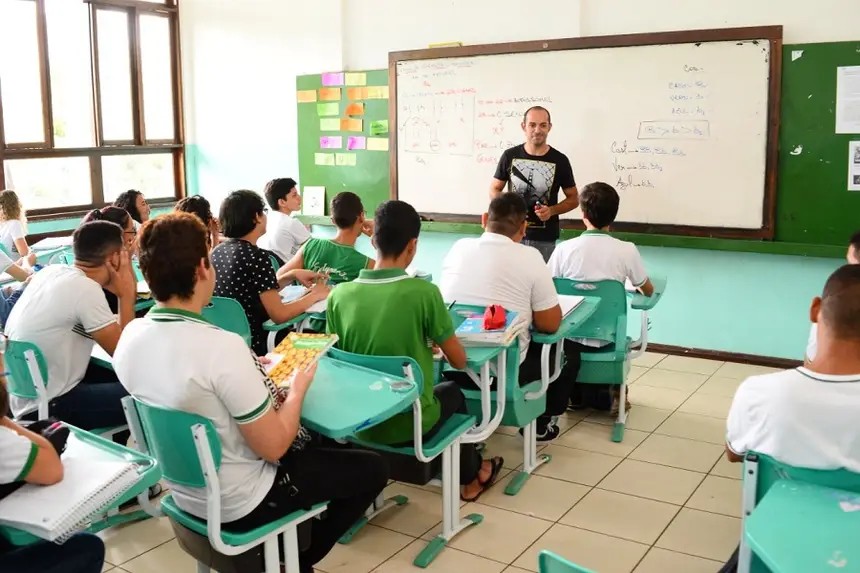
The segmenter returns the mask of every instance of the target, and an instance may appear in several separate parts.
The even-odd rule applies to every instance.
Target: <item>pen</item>
[[[450,311],[456,303],[456,299],[455,301],[452,301],[448,306],[447,310]]]

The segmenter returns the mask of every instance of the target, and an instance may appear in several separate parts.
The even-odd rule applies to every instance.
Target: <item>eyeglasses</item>
[[[269,209],[268,207],[263,207],[261,212],[265,214],[266,213],[268,213]]]

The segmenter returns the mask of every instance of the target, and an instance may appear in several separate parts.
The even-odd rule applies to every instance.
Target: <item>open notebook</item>
[[[93,517],[103,512],[140,479],[137,464],[119,458],[71,436],[63,456],[64,476],[62,482],[49,486],[27,484],[0,501],[0,524],[23,530],[48,541],[62,542],[73,534],[85,528]]]

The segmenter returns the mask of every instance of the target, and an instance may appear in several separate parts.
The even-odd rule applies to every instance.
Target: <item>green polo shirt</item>
[[[403,269],[385,269],[381,270],[362,270],[355,281],[339,285],[327,298],[327,331],[339,335],[339,349],[357,354],[387,356],[405,356],[415,359],[423,371],[424,383],[421,399],[423,433],[429,431],[440,418],[440,404],[434,395],[434,362],[428,339],[440,344],[455,334],[453,324],[437,286],[422,279],[409,277]],[[412,442],[413,436],[411,408],[378,425],[363,431],[359,435],[362,439],[387,444]]]
[[[361,270],[367,268],[370,258],[356,250],[354,246],[343,245],[327,239],[312,238],[303,245],[303,265],[306,270],[321,271],[327,270],[330,274],[330,283],[335,284],[349,282],[357,278]]]

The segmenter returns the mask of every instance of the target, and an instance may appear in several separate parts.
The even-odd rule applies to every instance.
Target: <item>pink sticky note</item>
[[[344,73],[323,73],[321,77],[322,85],[325,86],[339,86],[344,85]]]
[[[342,149],[342,136],[320,136],[320,149]]]
[[[347,150],[354,150],[358,149],[361,150],[366,149],[366,138],[363,136],[349,136],[347,142]]]

